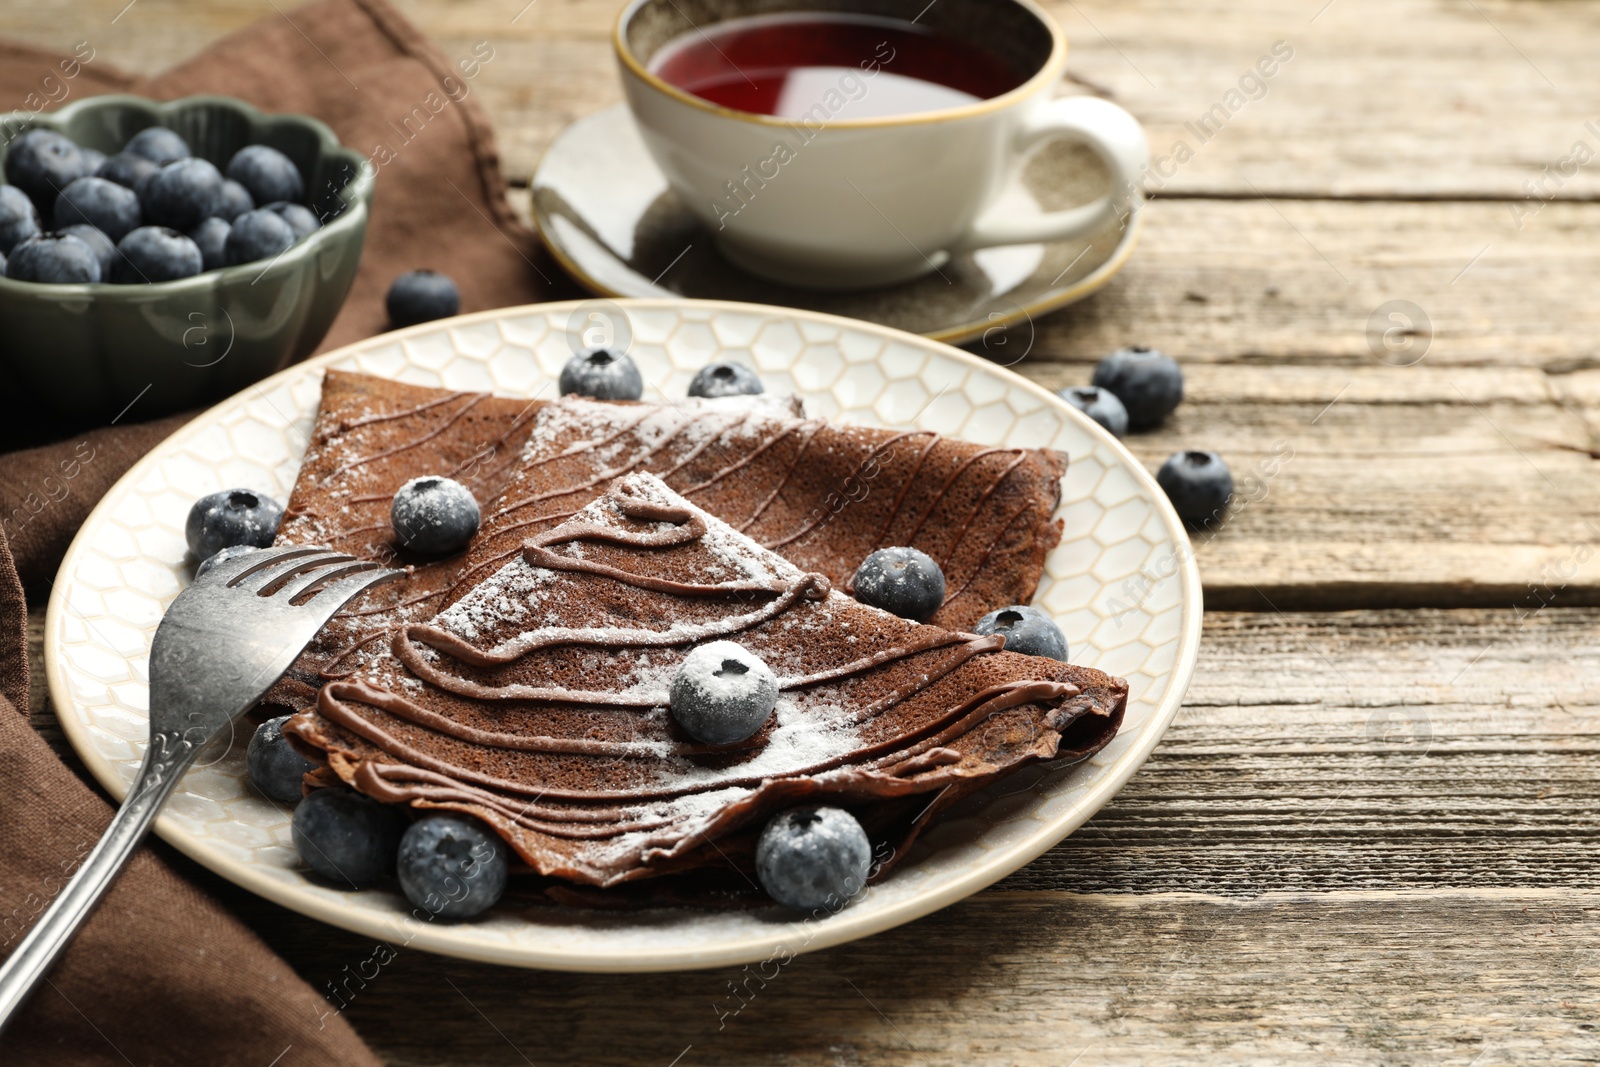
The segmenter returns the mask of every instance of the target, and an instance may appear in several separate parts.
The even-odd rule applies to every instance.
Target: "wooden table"
[[[1071,71],[1142,118],[1158,156],[1185,139],[1196,154],[1161,183],[1133,264],[1095,299],[1041,321],[1024,374],[1053,388],[1085,381],[1096,358],[1125,343],[1150,343],[1183,358],[1190,399],[1163,431],[1128,442],[1152,468],[1178,447],[1217,448],[1242,476],[1278,447],[1294,454],[1219,534],[1198,546],[1208,605],[1204,652],[1184,713],[1139,776],[1083,830],[1013,877],[940,914],[864,942],[798,959],[720,1032],[713,1008],[734,972],[594,978],[518,972],[404,952],[353,1000],[347,1017],[394,1064],[842,1064],[1551,1063],[1600,1059],[1600,877],[1596,753],[1600,748],[1600,497],[1592,464],[1600,455],[1600,162],[1562,167],[1574,154],[1600,157],[1600,1],[1492,0],[1069,0],[1051,4],[1072,38]],[[478,81],[520,186],[558,129],[619,97],[606,34],[618,0],[400,0],[399,5],[453,56],[486,39],[498,52]],[[90,34],[101,56],[134,69],[159,69],[274,8],[270,0],[143,0],[112,24],[127,0],[7,5],[0,32],[63,47]],[[319,988],[370,954],[362,940],[270,906],[199,873]],[[1295,55],[1210,141],[1189,130],[1280,39]],[[1427,319],[1403,368],[1374,355],[1374,312],[1393,299],[1421,307]]]

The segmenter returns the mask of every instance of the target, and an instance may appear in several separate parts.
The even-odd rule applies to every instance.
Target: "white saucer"
[[[651,158],[625,105],[618,105],[573,123],[553,143],[532,179],[532,206],[539,230],[553,254],[581,285],[600,295],[651,298],[687,297],[751,302],[841,315],[920,334],[949,343],[962,343],[1083,299],[1107,283],[1128,260],[1139,237],[1141,211],[1089,238],[1056,243],[1013,246],[956,255],[935,274],[901,285],[867,291],[831,293],[795,288],[762,279],[733,266],[715,250],[710,234],[681,203]],[[1059,144],[1043,150],[1003,199],[1020,217],[1087,203],[1103,193],[1104,171],[1089,151]]]

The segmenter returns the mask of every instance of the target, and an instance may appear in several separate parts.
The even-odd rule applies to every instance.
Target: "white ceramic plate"
[[[964,898],[1038,857],[1102,808],[1143,762],[1178,711],[1197,656],[1201,619],[1200,583],[1183,529],[1152,477],[1113,438],[1046,391],[972,355],[926,339],[858,321],[760,306],[684,300],[620,301],[633,334],[632,351],[652,391],[682,397],[693,372],[715,356],[754,364],[772,391],[794,391],[816,415],[874,425],[927,428],[980,443],[1054,447],[1071,457],[1063,492],[1064,539],[1051,555],[1035,602],[1056,617],[1070,641],[1073,661],[1128,678],[1132,690],[1125,726],[1107,750],[1073,767],[1029,768],[947,813],[895,872],[851,907],[823,921],[790,921],[773,912],[728,914],[676,909],[622,915],[557,908],[493,912],[480,921],[456,925],[420,921],[395,890],[338,891],[304,878],[289,837],[289,810],[251,792],[244,771],[245,726],[226,752],[188,773],[155,825],[160,836],[220,875],[286,907],[365,935],[455,956],[512,965],[586,971],[640,971],[735,965],[834,945],[893,927]],[[530,396],[552,382],[573,350],[568,331],[581,302],[496,310],[381,336],[286,370],[202,414],[133,467],[94,509],[65,557],[48,609],[45,651],[50,694],[73,745],[94,775],[119,799],[129,790],[147,739],[147,658],[150,642],[165,607],[188,579],[183,524],[193,499],[218,489],[244,485],[288,497],[316,411],[323,369],[338,366],[422,384]]]

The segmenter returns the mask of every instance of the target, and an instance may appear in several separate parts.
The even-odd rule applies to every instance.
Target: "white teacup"
[[[1123,109],[1099,98],[1052,96],[1065,65],[1066,39],[1052,18],[1030,0],[671,0],[633,0],[619,17],[614,36],[627,99],[646,144],[675,192],[713,233],[724,256],[747,270],[780,282],[814,288],[862,288],[902,282],[936,270],[955,252],[994,246],[1064,240],[1090,234],[1133,209],[1149,152],[1139,123]],[[963,106],[887,117],[851,118],[842,114],[856,84],[871,84],[873,56],[862,57],[861,74],[798,121],[733,110],[681,90],[650,71],[651,60],[666,44],[719,22],[746,16],[813,12],[864,14],[903,19],[984,48],[1011,64],[1026,81],[1007,93]],[[1056,138],[1084,144],[1100,157],[1110,175],[1108,195],[1081,207],[1018,218],[997,205],[1001,193],[1034,151]]]

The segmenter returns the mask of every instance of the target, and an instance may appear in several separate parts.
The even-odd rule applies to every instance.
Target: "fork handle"
[[[61,893],[0,968],[0,1030],[5,1027],[99,901],[145,835],[156,814],[197,753],[197,747],[176,734],[153,736],[136,780],[105,832]]]

